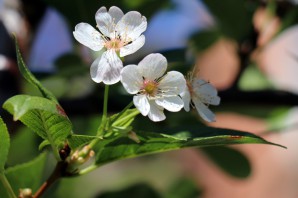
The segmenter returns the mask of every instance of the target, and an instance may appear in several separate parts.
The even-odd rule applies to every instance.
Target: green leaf
[[[14,120],[19,120],[44,139],[50,141],[55,153],[55,149],[65,142],[66,138],[71,134],[72,126],[70,121],[63,110],[59,105],[52,101],[44,98],[34,96],[22,95],[18,95],[9,99],[4,103],[3,108],[13,115]]]
[[[222,147],[210,147],[202,148],[201,151],[202,151],[209,156],[208,157],[222,169],[226,172],[230,174],[232,176],[239,178],[245,178],[249,176],[251,172],[251,169],[249,160],[239,151],[232,148],[226,147],[220,146]]]
[[[68,86],[72,86],[71,85],[70,83],[69,85],[67,79],[60,77],[59,76],[55,74],[55,75],[48,77],[43,78],[41,81],[41,82],[45,88],[46,87],[49,90],[54,94],[57,99],[62,98],[65,93],[66,91],[67,93]],[[28,94],[28,92],[24,94],[33,95],[29,92]],[[29,86],[27,86],[27,90],[29,87],[29,91],[30,91],[33,92],[31,91]],[[34,89],[36,88],[32,86],[31,90],[33,87]],[[37,96],[39,96],[38,94]]]
[[[27,188],[31,188],[34,193],[37,190],[41,184],[43,178],[44,168],[46,163],[47,157],[47,153],[43,153],[33,160],[29,162],[9,168],[5,171],[5,174],[12,187],[15,194],[19,194],[19,189]],[[0,186],[0,195],[4,195],[3,194],[5,191],[1,185]]]
[[[40,83],[29,70],[25,64],[23,60],[22,56],[20,52],[19,46],[16,38],[14,38],[15,40],[16,51],[17,57],[18,66],[21,73],[24,78],[30,83],[35,86],[36,86],[43,96],[44,97],[48,99],[53,101],[58,104],[58,102],[55,96]]]
[[[10,140],[8,131],[6,125],[3,121],[1,117],[0,118],[0,174],[3,173],[9,150],[10,144]]]
[[[75,149],[89,143],[93,140],[98,138],[100,138],[96,136],[82,135],[71,135],[68,139],[68,141],[70,148],[74,150]]]
[[[245,91],[271,89],[275,88],[274,87],[270,82],[266,76],[262,73],[256,65],[255,65],[252,64],[247,67],[246,67],[241,76],[239,80],[238,85],[240,89]]]
[[[137,184],[121,190],[117,191],[110,192],[106,192],[96,197],[99,198],[122,198],[126,197],[133,198],[161,198],[161,197],[153,188],[146,184],[142,183],[141,184]]]
[[[180,131],[184,133],[183,135],[176,136],[150,132],[140,132],[135,131],[141,143],[137,143],[127,137],[123,136],[118,136],[104,139],[99,142],[94,149],[96,156],[96,164],[101,165],[113,161],[127,158],[131,158],[149,154],[175,150],[183,148],[192,147],[198,147],[215,146],[235,144],[245,144],[249,143],[262,144],[266,144],[275,145],[283,147],[283,146],[269,142],[260,137],[250,133],[224,129],[205,127],[200,127],[200,130],[205,132],[200,134],[197,130]]]
[[[175,182],[170,188],[164,197],[167,198],[192,198],[196,197],[198,198],[202,194],[203,190],[198,187],[198,184],[188,178],[181,178],[181,179]]]
[[[33,159],[39,154],[39,151],[35,148],[37,148],[41,138],[34,133],[28,127],[24,126],[23,126],[17,129],[14,134],[11,138],[10,148],[7,162],[7,166],[15,166],[15,165],[24,163]],[[25,141],[26,145],[27,146],[19,146],[24,144]]]
[[[296,124],[294,123],[290,123],[287,121],[289,118],[291,114],[291,111],[293,111],[293,107],[287,106],[283,106],[285,107],[277,107],[272,109],[270,113],[267,117],[266,119],[267,125],[266,123],[267,127],[268,125],[266,133],[279,132],[285,132],[286,130],[296,126]]]
[[[41,143],[40,144],[38,148],[40,150],[42,150],[45,146],[50,145],[50,142],[47,140],[45,140]]]

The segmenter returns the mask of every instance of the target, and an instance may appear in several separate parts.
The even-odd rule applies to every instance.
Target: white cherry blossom
[[[175,71],[171,71],[165,74],[167,67],[167,60],[163,55],[159,54],[149,54],[137,65],[129,65],[123,68],[121,72],[121,81],[123,85],[127,92],[131,94],[136,94],[133,98],[133,103],[143,116],[148,116],[151,120],[156,122],[164,120],[166,117],[163,111],[165,109],[172,112],[178,112],[183,108],[184,104],[182,99],[180,95],[183,91],[185,89],[186,83],[184,76],[179,72]]]
[[[119,56],[122,57],[129,55],[135,52],[143,46],[145,42],[145,37],[142,33],[147,29],[147,22],[146,18],[136,11],[131,11],[125,14],[117,6],[113,6],[107,11],[106,7],[102,7],[95,13],[95,18],[99,32],[87,23],[80,23],[75,26],[74,36],[77,41],[95,51],[99,51],[105,48],[105,52],[94,61],[91,67],[90,73],[93,80],[98,83],[102,82],[106,84],[116,84],[120,79],[120,72],[123,68],[123,64]]]
[[[215,87],[214,87],[208,82],[204,80],[195,78],[191,78],[190,81],[187,81],[187,85],[184,91],[181,95],[182,98],[184,102],[184,107],[185,111],[189,111],[190,109],[190,104],[197,109],[198,114],[206,121],[209,122],[214,122],[215,120],[215,114],[207,107],[211,104],[212,105],[219,105],[220,101],[220,97],[217,96],[217,91]]]

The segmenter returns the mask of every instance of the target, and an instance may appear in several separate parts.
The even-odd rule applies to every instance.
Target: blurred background
[[[218,89],[221,100],[220,106],[211,108],[216,114],[217,121],[213,123],[204,123],[197,115],[195,111],[188,113],[167,114],[167,121],[160,123],[153,123],[140,116],[134,123],[134,128],[151,131],[164,131],[172,127],[195,127],[202,124],[217,127],[247,131],[261,136],[270,141],[286,146],[288,150],[266,145],[243,145],[227,147],[216,147],[200,149],[189,149],[112,163],[82,177],[63,179],[50,189],[48,197],[91,197],[146,197],[191,198],[195,197],[210,198],[265,198],[298,198],[298,107],[298,8],[296,0],[228,0],[222,1],[208,0],[76,0],[0,0],[0,104],[15,94],[29,94],[36,95],[40,94],[19,75],[17,67],[15,49],[12,34],[18,39],[22,54],[28,67],[41,82],[56,95],[73,123],[75,133],[90,134],[96,130],[103,99],[103,85],[92,82],[89,72],[90,66],[97,54],[75,41],[72,35],[75,25],[82,21],[96,26],[95,13],[102,6],[118,6],[125,12],[136,10],[148,18],[148,27],[145,33],[146,43],[138,52],[125,58],[125,64],[138,63],[146,54],[159,52],[167,57],[170,70],[178,70],[186,74],[192,70],[197,77],[207,80]],[[10,166],[30,160],[37,156],[40,139],[18,123],[12,122],[12,118],[1,109],[0,114],[9,125],[12,141],[8,164]],[[131,101],[131,96],[127,95],[120,84],[112,87],[110,95],[109,106],[111,113],[119,111]]]

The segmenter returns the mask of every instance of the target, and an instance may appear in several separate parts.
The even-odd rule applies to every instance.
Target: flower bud
[[[140,140],[135,132],[131,131],[128,133],[128,136],[129,138],[137,143],[140,143]]]
[[[91,157],[93,157],[95,153],[88,144],[81,149],[76,150],[73,154],[70,155],[69,162],[68,171],[73,172],[77,170],[79,166],[83,164],[88,161]]]
[[[29,188],[23,188],[25,189],[20,189],[19,192],[19,198],[32,198],[33,197],[32,194],[32,190]]]

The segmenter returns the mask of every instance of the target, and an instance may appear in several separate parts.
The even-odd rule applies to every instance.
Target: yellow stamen
[[[158,84],[157,82],[149,80],[144,80],[143,84],[143,88],[142,90],[143,94],[146,94],[150,96],[155,96],[157,92]]]

